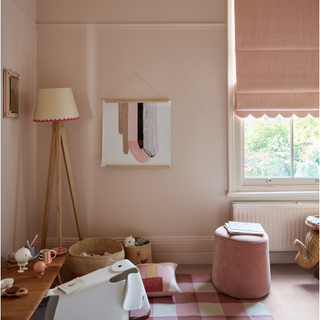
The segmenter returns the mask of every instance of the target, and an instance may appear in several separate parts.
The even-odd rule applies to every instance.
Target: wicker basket
[[[317,230],[312,230],[307,233],[305,241],[305,245],[300,241],[296,239],[294,243],[296,245],[299,247],[299,251],[296,256],[295,259],[296,263],[301,267],[307,269],[314,267],[319,261],[319,231]],[[308,255],[308,259],[306,259],[305,251]]]
[[[141,246],[124,247],[125,253],[125,258],[131,261],[135,265],[147,263],[152,263],[152,256],[151,243],[149,240],[145,245]],[[144,239],[142,238],[138,237],[134,239],[137,241],[139,239]]]
[[[91,238],[80,241],[73,245],[68,249],[69,257],[68,262],[72,277],[76,277],[81,276],[99,269],[106,267],[109,260],[115,260],[119,261],[124,259],[124,251],[123,247],[121,243],[111,238]],[[86,252],[88,254],[102,254],[106,251],[112,255],[95,257],[89,256],[79,256],[82,252]]]

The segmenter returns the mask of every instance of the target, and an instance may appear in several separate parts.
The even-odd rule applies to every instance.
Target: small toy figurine
[[[28,289],[24,288],[20,288],[19,286],[15,286],[1,291],[1,296],[14,297],[19,297],[28,293]]]
[[[22,247],[24,248],[18,249],[15,255],[15,260],[17,261],[17,265],[21,268],[16,272],[21,273],[25,272],[23,271],[29,269],[25,267],[28,263],[29,259],[33,258],[32,257],[32,256],[29,249]]]
[[[130,237],[125,238],[124,242],[123,243],[124,246],[127,247],[135,246],[135,240],[132,236],[131,234]]]
[[[44,274],[44,272],[47,267],[47,266],[43,261],[40,261],[36,262],[34,266],[34,270],[36,275],[36,278],[41,278]]]
[[[135,242],[135,246],[142,246],[148,243],[149,241],[149,239],[139,239]]]

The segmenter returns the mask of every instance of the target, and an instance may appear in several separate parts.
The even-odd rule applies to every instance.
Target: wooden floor
[[[269,294],[262,299],[275,320],[319,320],[319,280],[314,277],[311,270],[306,270],[301,268],[295,264],[271,264],[271,289]],[[175,273],[189,274],[204,273],[211,273],[211,265],[179,265]],[[65,282],[71,279],[70,271],[66,263],[63,268],[62,281]]]

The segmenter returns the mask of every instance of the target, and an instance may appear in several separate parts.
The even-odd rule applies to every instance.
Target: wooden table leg
[[[59,272],[56,277],[56,279],[58,283],[58,285],[61,285],[62,283],[61,276]]]

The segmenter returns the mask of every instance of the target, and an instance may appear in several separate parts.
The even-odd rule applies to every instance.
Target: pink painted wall
[[[227,110],[226,101],[227,65],[226,61],[227,45],[226,14],[227,4],[225,0],[182,0],[172,1],[76,0],[37,1],[3,0],[2,17],[3,42],[10,45],[2,48],[2,64],[22,74],[21,88],[22,116],[17,120],[2,119],[2,258],[42,230],[51,132],[51,123],[32,123],[36,87],[72,87],[81,118],[65,124],[84,237],[106,236],[121,239],[131,234],[152,238],[155,259],[189,263],[201,262],[212,250],[214,230],[230,218],[230,202],[225,195],[227,187]],[[172,165],[171,169],[101,168],[102,99],[169,99],[172,103]],[[63,167],[63,244],[67,246],[78,240],[69,191]],[[48,237],[48,247],[56,246],[56,205],[54,192],[51,206]],[[138,77],[133,78],[137,72],[149,85]],[[36,16],[37,28],[31,23]],[[134,27],[126,23],[138,23]],[[120,25],[111,27],[110,23]]]
[[[36,22],[37,14],[37,0],[11,0],[13,4],[14,4],[19,8],[20,8],[25,15],[29,17],[32,21]]]
[[[54,87],[72,87],[80,115],[80,120],[65,123],[80,210],[81,220],[85,236],[125,237],[130,234],[165,239],[213,237],[215,229],[230,218],[230,203],[225,194],[227,187],[227,165],[226,48],[227,31],[225,25],[214,25],[226,21],[226,1],[94,1],[89,3],[84,1],[72,1],[38,2],[38,80],[39,88]],[[172,101],[172,169],[107,168],[101,168],[102,99],[157,99],[166,98]],[[44,207],[46,176],[51,128],[49,124],[36,124],[38,129],[37,142],[38,147],[37,162],[38,213],[40,218]],[[64,179],[63,212],[63,233],[65,237],[77,238],[77,234],[67,185]],[[113,28],[103,23],[157,23],[180,22],[187,23],[214,23],[208,27],[190,26],[178,27],[156,24],[131,26],[121,25]],[[50,215],[51,223],[48,237],[56,237],[55,210],[53,206]],[[137,72],[150,86],[138,77],[133,78]],[[66,22],[78,25],[62,24]]]
[[[18,1],[2,0],[1,5],[1,38],[2,44],[1,60],[2,68],[10,69],[20,74],[20,117],[16,119],[1,118],[1,259],[3,263],[10,252],[26,245],[26,240],[31,241],[38,229],[35,222],[37,216],[36,207],[36,163],[37,157],[36,130],[32,125],[33,110],[35,101],[36,83],[36,24],[30,17],[36,18],[36,1]]]
[[[137,0],[133,1],[129,0],[66,0],[45,1],[37,0],[37,23],[101,23],[197,23],[220,22],[226,22],[227,12],[227,0],[156,0],[152,1],[148,0]],[[23,0],[14,0],[17,1],[25,1]]]

